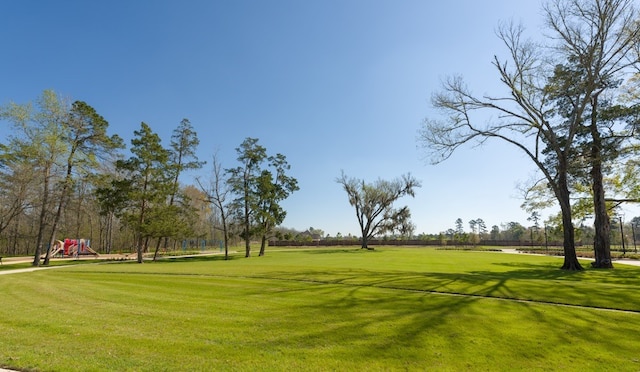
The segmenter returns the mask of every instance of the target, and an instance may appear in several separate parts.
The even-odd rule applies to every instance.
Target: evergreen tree
[[[241,236],[245,243],[245,257],[250,257],[250,242],[253,231],[252,221],[255,210],[253,206],[257,204],[257,200],[256,185],[262,172],[261,169],[262,164],[267,157],[266,150],[264,147],[258,144],[258,139],[247,137],[236,150],[238,156],[237,159],[240,164],[238,167],[225,170],[228,176],[227,181],[232,191],[237,196],[234,200],[234,212],[241,221],[242,231]]]
[[[165,231],[158,226],[168,226],[175,221],[176,214],[174,210],[167,208],[166,201],[172,190],[172,173],[168,170],[170,152],[161,146],[161,139],[146,123],[142,122],[139,130],[134,131],[134,137],[131,141],[131,150],[132,155],[129,159],[116,161],[116,170],[122,175],[121,179],[113,180],[111,184],[112,192],[102,192],[106,195],[118,195],[117,203],[122,203],[122,214],[124,222],[133,230],[138,263],[143,263],[143,255],[146,250],[149,237],[161,235],[158,231]]]

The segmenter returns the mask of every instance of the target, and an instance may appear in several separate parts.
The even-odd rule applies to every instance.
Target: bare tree
[[[0,144],[0,190],[3,190],[0,194],[0,236],[2,236],[4,231],[17,221],[27,208],[32,197],[29,195],[34,186],[35,179],[33,169],[27,160],[19,157],[13,156],[6,146]]]
[[[507,94],[500,96],[474,96],[459,77],[447,79],[444,83],[443,92],[434,95],[432,101],[435,107],[442,109],[449,117],[444,122],[427,118],[421,130],[420,140],[432,154],[433,163],[444,161],[460,146],[469,142],[478,141],[482,142],[490,138],[500,139],[521,150],[538,166],[552,188],[561,208],[564,231],[564,246],[565,260],[563,268],[570,270],[582,270],[581,264],[577,260],[571,210],[570,195],[567,177],[568,171],[569,153],[578,129],[578,121],[565,125],[564,120],[555,118],[553,101],[544,85],[550,78],[544,62],[537,59],[538,47],[532,43],[521,41],[523,29],[512,25],[501,29],[499,35],[511,53],[513,68],[508,62],[500,62],[496,56],[493,63],[497,69],[501,81],[507,89]],[[480,110],[497,111],[499,118],[484,125],[475,123],[479,120],[475,115]]]
[[[223,176],[224,170],[218,157],[217,153],[214,153],[212,160],[212,171],[209,186],[205,188],[199,179],[195,179],[199,185],[201,190],[207,195],[207,201],[211,203],[218,212],[220,217],[221,228],[223,235],[225,255],[225,260],[228,259],[229,233],[229,229],[228,220],[230,212],[230,203],[228,200],[231,190],[230,186],[227,181]]]
[[[442,92],[435,94],[432,100],[434,106],[442,110],[448,118],[444,120],[425,119],[419,139],[431,153],[433,163],[445,160],[461,145],[476,141],[483,142],[490,138],[495,138],[514,146],[526,154],[540,170],[558,202],[562,217],[565,259],[562,268],[568,270],[582,270],[576,256],[570,196],[570,170],[577,157],[575,149],[577,138],[584,132],[585,118],[598,108],[597,98],[602,92],[610,77],[623,71],[619,68],[628,62],[626,49],[630,46],[630,40],[638,41],[637,32],[628,33],[633,13],[630,0],[554,0],[544,7],[546,21],[551,33],[548,47],[525,40],[523,27],[510,24],[499,27],[498,36],[504,43],[510,56],[506,62],[495,57],[493,63],[505,90],[505,94],[476,96],[466,86],[461,78],[449,78],[444,82]],[[496,118],[484,124],[478,123],[481,119],[477,114],[486,111],[496,114]],[[635,35],[633,40],[627,35]]]

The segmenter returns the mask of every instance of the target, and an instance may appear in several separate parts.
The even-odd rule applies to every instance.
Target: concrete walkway
[[[20,269],[8,270],[0,270],[0,275],[9,274],[31,272],[39,270],[52,269],[68,267],[66,264],[61,266],[46,266],[32,267]],[[32,262],[34,257],[9,257],[2,259],[2,266],[15,264],[22,263]],[[114,257],[108,257],[102,256],[104,260],[97,259],[93,256],[82,256],[78,258],[66,258],[69,259],[80,260],[87,261],[92,260],[96,260],[96,263],[105,262],[104,259],[105,258],[109,259]],[[122,255],[117,255],[116,259]],[[57,259],[53,257],[52,261]],[[0,372],[2,372],[1,368]]]
[[[613,259],[612,261],[614,265],[617,264],[622,264],[627,265],[636,266],[640,267],[640,260],[628,259]],[[517,251],[519,250],[513,249],[502,249],[503,254],[504,253],[515,254],[523,254],[532,255],[547,256],[543,254],[524,253]],[[586,260],[593,261],[593,259],[587,258],[578,257],[578,259],[582,260]],[[560,257],[562,256],[557,256]]]
[[[135,260],[137,256],[130,254],[128,255],[100,255],[100,259],[93,256],[81,256],[78,258],[62,258],[64,259],[68,259],[92,261],[96,261],[95,264],[103,264],[121,261],[122,260]],[[11,270],[0,270],[0,275],[9,274],[31,272],[40,270],[72,267],[68,265],[63,265],[59,266],[42,266]],[[164,256],[158,258],[158,260],[175,259],[193,257],[213,256],[224,255],[224,252],[213,251],[204,253],[188,255]],[[2,265],[9,265],[19,263],[32,262],[33,257],[12,257],[3,259]],[[228,254],[233,254],[238,253],[235,251],[229,251]],[[152,259],[146,256],[145,261],[151,261]]]
[[[31,272],[40,270],[53,269],[68,267],[70,267],[66,265],[63,265],[59,266],[47,266],[33,267],[20,269],[10,270],[6,270],[0,271],[0,275],[9,274],[15,274],[20,273]],[[1,368],[0,372],[2,372]]]

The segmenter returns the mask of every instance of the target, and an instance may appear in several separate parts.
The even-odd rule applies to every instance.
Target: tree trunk
[[[245,175],[244,192],[244,224],[245,256],[246,258],[250,257],[250,218],[249,213],[250,215],[249,200],[249,186]]]
[[[247,236],[245,239],[245,256],[246,258],[250,257],[250,240]]]
[[[229,257],[228,252],[228,238],[225,234],[224,240],[224,244],[225,260],[228,260]]]
[[[159,238],[157,242],[155,250],[154,249],[153,261],[156,261],[157,259],[158,254],[160,246],[162,239],[163,238]]]
[[[362,230],[362,236],[361,249],[368,249],[368,237],[364,230],[363,232]]]
[[[362,240],[361,249],[373,250],[373,248],[370,248],[368,247],[369,235],[368,229],[362,231]]]
[[[49,198],[49,187],[50,167],[47,165],[44,172],[44,183],[43,188],[42,203],[39,217],[39,221],[38,232],[34,257],[32,264],[32,266],[40,266],[40,257],[42,253],[43,247],[43,243],[44,233],[46,218],[46,211],[48,206]]]
[[[223,227],[224,250],[225,254],[225,260],[228,260],[228,241],[229,239],[228,234],[228,230],[226,222],[226,218],[224,213],[221,208],[221,216]]]
[[[166,252],[168,245],[168,237],[163,238],[158,238],[154,252],[153,259],[153,261],[156,261],[159,251],[161,245],[163,240],[164,240],[164,247],[163,245],[165,252]]]
[[[595,231],[594,244],[594,254],[595,260],[591,265],[595,268],[613,268],[611,257],[610,244],[610,221],[606,207],[605,196],[602,177],[601,166],[594,166],[592,170],[593,184],[594,214],[595,221],[594,222]]]
[[[47,247],[45,258],[43,264],[45,266],[49,265],[51,253],[51,250],[54,245],[55,241],[55,235],[57,232],[58,222],[60,218],[62,209],[62,205],[59,205],[53,223],[50,242],[48,248]]]
[[[265,236],[263,233],[261,241],[261,247],[260,249],[259,256],[263,256],[265,255],[265,251],[267,240],[266,234]]]
[[[575,236],[572,218],[572,214],[568,188],[566,180],[566,172],[559,171],[560,175],[558,185],[557,196],[561,209],[563,228],[563,234],[564,262],[561,269],[571,271],[581,271],[583,268],[577,258],[575,247]]]
[[[602,140],[597,127],[597,96],[593,96],[593,105],[590,130],[592,139],[591,154],[591,168],[592,185],[594,208],[594,225],[595,229],[594,246],[594,261],[591,265],[595,268],[614,268],[611,260],[610,241],[610,222],[607,210],[605,198],[605,192],[603,183],[602,164]]]
[[[136,249],[137,253],[137,263],[143,263],[143,240],[142,236],[140,236],[136,239],[137,245]]]
[[[137,256],[138,260],[138,263],[144,263],[143,257],[144,253],[143,251],[142,253],[142,241],[138,241],[138,246],[136,249]]]
[[[71,180],[72,174],[72,166],[69,159],[67,167],[67,172],[65,178],[64,184],[61,192],[57,207],[55,216],[52,225],[51,236],[49,240],[50,242],[46,252],[45,258],[43,264],[45,266],[49,265],[50,259],[51,250],[54,245],[55,241],[55,236],[57,233],[59,222],[61,218],[63,207],[64,209],[64,204]],[[74,152],[72,150],[71,154],[70,159],[72,158]],[[80,223],[78,220],[78,224]]]

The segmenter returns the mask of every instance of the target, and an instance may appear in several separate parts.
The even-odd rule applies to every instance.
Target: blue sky
[[[168,142],[172,131],[184,117],[190,119],[200,138],[199,158],[208,162],[216,151],[225,168],[235,166],[235,148],[247,137],[256,137],[270,154],[283,153],[292,166],[291,174],[298,179],[300,188],[284,205],[288,212],[284,226],[303,230],[313,226],[333,235],[359,234],[356,217],[336,179],[342,173],[369,181],[394,178],[409,172],[423,182],[415,198],[401,200],[411,208],[417,233],[436,233],[454,227],[455,221],[482,218],[489,227],[516,220],[528,226],[516,185],[529,179],[535,169],[521,154],[500,143],[491,141],[479,148],[465,147],[444,163],[434,166],[426,162],[415,138],[423,118],[434,115],[429,101],[444,76],[461,73],[475,93],[494,92],[501,87],[490,63],[494,55],[506,55],[494,32],[500,21],[520,20],[535,34],[541,31],[540,4],[536,1],[488,0],[411,1],[375,0],[167,1],[163,0],[59,1],[7,0],[0,5],[4,17],[0,23],[3,57],[0,61],[0,103],[31,101],[48,88],[68,97],[87,102],[109,121],[111,130],[128,141],[143,120]],[[211,169],[207,164],[199,173],[205,178]],[[184,178],[191,183],[196,173]]]

